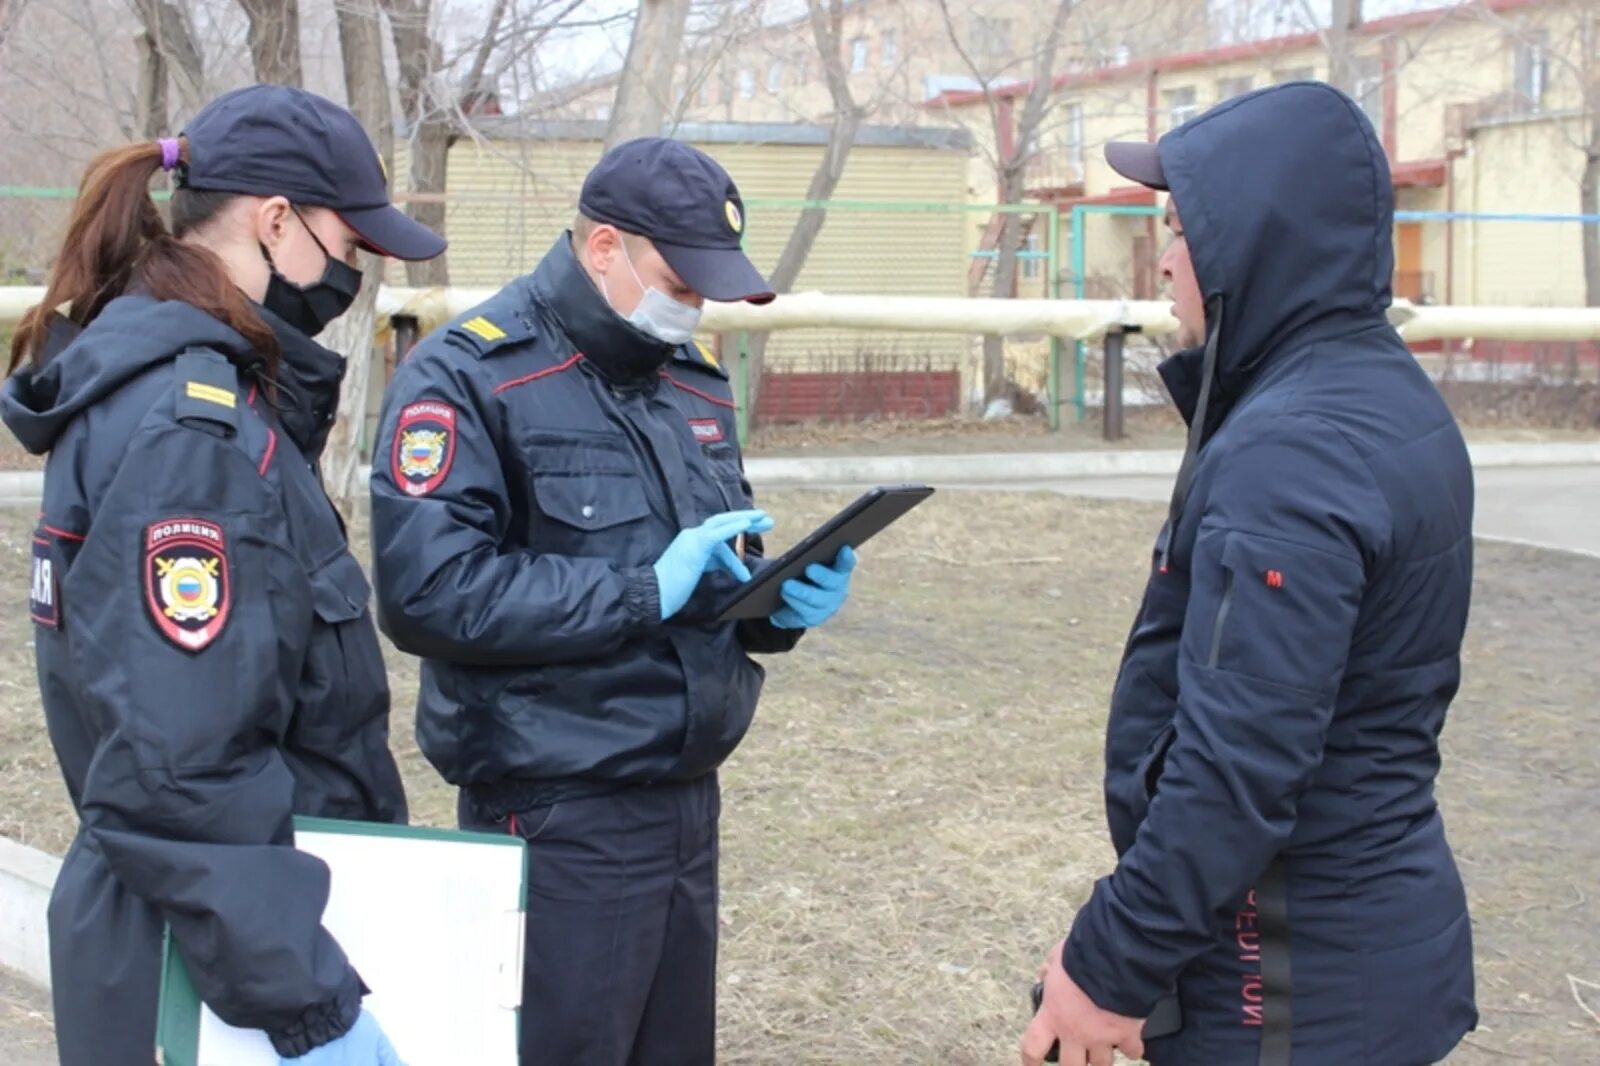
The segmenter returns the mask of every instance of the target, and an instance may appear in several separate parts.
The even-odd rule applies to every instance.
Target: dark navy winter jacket
[[[273,320],[284,349],[274,407],[262,385],[261,358],[239,334],[192,306],[129,295],[114,301],[63,352],[5,382],[3,419],[24,445],[47,458],[42,516],[35,535],[32,598],[39,678],[47,725],[81,826],[56,885],[50,913],[57,1033],[65,1066],[150,1066],[163,923],[167,924],[205,1002],[232,1024],[267,1029],[282,1054],[299,1054],[344,1032],[355,1020],[363,987],[321,920],[329,886],[326,865],[292,846],[293,814],[403,822],[407,807],[387,742],[388,690],[366,583],[314,468],[335,412],[344,360]]]
[[[653,564],[678,533],[716,514],[753,505],[736,438],[735,407],[726,375],[702,349],[662,345],[619,318],[592,284],[563,235],[535,271],[423,341],[397,372],[386,396],[373,471],[374,569],[381,623],[399,647],[425,658],[416,726],[421,750],[448,781],[471,789],[499,814],[573,794],[607,792],[624,783],[692,779],[714,770],[741,740],[753,717],[764,673],[746,652],[788,651],[799,635],[759,622],[716,624],[711,607],[732,578],[710,574],[684,612],[663,624]]]
[[[1159,150],[1205,299],[1215,370],[1207,376],[1205,349],[1180,353],[1161,367],[1172,396],[1190,423],[1207,395],[1191,477],[1163,531],[1113,694],[1106,749],[1107,815],[1119,862],[1075,920],[1065,953],[1066,969],[1101,1007],[1141,1018],[1175,984],[1189,1019],[1182,1034],[1149,1044],[1154,1063],[1252,1063],[1263,1030],[1291,1028],[1295,1066],[1435,1063],[1475,1024],[1471,940],[1465,897],[1434,798],[1441,728],[1458,683],[1472,572],[1473,479],[1463,439],[1440,396],[1386,319],[1390,295],[1393,194],[1386,157],[1360,109],[1326,85],[1296,84],[1237,98],[1171,133]],[[1276,858],[1288,917],[1278,928],[1260,886]]]

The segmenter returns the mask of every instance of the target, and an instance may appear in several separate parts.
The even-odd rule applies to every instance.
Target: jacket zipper
[[[1215,620],[1209,657],[1207,664],[1208,668],[1214,668],[1218,665],[1225,625],[1231,606],[1233,591],[1234,575],[1231,570],[1225,570],[1222,596]]]

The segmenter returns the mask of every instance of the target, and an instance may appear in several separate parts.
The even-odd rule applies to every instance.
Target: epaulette
[[[711,349],[697,340],[678,347],[674,360],[701,368],[727,381],[730,376]]]
[[[480,357],[486,357],[497,350],[526,341],[536,334],[536,329],[526,316],[518,314],[502,314],[491,310],[485,313],[476,312],[448,327],[447,335],[452,342],[475,353]]]
[[[238,432],[241,399],[238,389],[238,374],[232,363],[220,353],[205,348],[191,348],[180,354],[175,361],[175,417],[177,421],[203,428],[213,425],[224,427],[230,434]]]

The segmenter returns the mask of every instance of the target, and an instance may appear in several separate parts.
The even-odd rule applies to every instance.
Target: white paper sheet
[[[407,1066],[517,1066],[517,1017],[522,979],[521,850],[494,844],[303,831],[297,833],[297,847],[325,859],[332,871],[331,894],[323,919],[373,993],[364,1000]],[[278,1066],[278,1057],[262,1032],[233,1029],[203,1007],[199,1043],[199,1066]]]

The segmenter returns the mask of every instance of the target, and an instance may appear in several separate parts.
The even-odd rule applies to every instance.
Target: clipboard
[[[296,848],[324,859],[331,871],[331,889],[322,924],[336,937],[372,992],[364,1000],[407,1066],[517,1066],[527,892],[525,842],[519,836],[296,817]],[[263,1032],[229,1027],[202,1003],[170,931],[166,937],[158,1011],[157,1058],[161,1066],[277,1066],[279,1058]]]
[[[786,580],[804,577],[805,569],[814,563],[833,564],[842,546],[858,547],[931,496],[935,490],[927,485],[907,484],[874,488],[849,505],[779,557],[760,569],[750,581],[739,586],[719,605],[716,621],[724,622],[742,619],[769,617],[782,606],[781,587]]]

